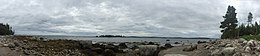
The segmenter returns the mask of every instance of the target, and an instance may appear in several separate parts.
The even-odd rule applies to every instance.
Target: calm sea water
[[[173,43],[177,42],[182,43],[186,45],[193,44],[197,44],[197,41],[204,41],[217,40],[215,39],[182,39],[166,38],[125,38],[111,37],[113,38],[109,37],[90,37],[92,36],[84,37],[80,36],[78,37],[72,36],[74,37],[68,36],[42,36],[42,37],[50,39],[63,39],[78,40],[92,40],[93,43],[100,42],[118,42],[116,43],[123,42],[146,42],[144,41],[149,42],[156,42],[160,44],[170,43],[174,45],[177,45]],[[171,41],[166,41],[166,40],[170,40]]]

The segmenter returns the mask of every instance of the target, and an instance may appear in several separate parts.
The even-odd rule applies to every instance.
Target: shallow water
[[[170,43],[174,45],[175,46],[181,45],[184,44],[184,45],[197,44],[197,41],[204,41],[217,40],[215,39],[182,39],[166,38],[127,38],[111,37],[91,37],[93,36],[83,37],[81,36],[77,37],[73,36],[75,37],[63,36],[41,36],[49,39],[64,39],[79,40],[92,40],[93,43],[100,42],[156,42],[161,44]],[[182,44],[175,44],[173,43],[178,42]],[[166,40],[170,40],[171,41],[166,41]]]

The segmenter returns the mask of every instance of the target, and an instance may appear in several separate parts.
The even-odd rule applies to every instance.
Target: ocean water
[[[86,36],[82,37],[84,36],[77,36],[79,37],[75,36],[71,37],[73,36],[40,36],[48,39],[63,39],[78,40],[92,40],[93,43],[102,42],[113,42],[117,43],[124,42],[154,42],[158,43],[162,45],[166,43],[170,43],[175,46],[181,45],[185,44],[183,45],[197,44],[198,41],[211,41],[209,40],[213,41],[217,39],[182,39],[166,38],[128,38],[112,37],[100,37]],[[178,42],[182,44],[175,44],[173,43]],[[170,41],[165,41],[168,40]]]

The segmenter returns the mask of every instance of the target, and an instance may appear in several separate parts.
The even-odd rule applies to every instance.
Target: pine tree
[[[227,12],[226,13],[224,17],[223,15],[224,20],[225,21],[221,22],[220,28],[222,28],[221,32],[222,32],[221,38],[223,39],[230,38],[237,38],[238,36],[238,31],[236,29],[238,21],[237,22],[236,14],[238,13],[234,12],[237,10],[232,6],[228,6]]]

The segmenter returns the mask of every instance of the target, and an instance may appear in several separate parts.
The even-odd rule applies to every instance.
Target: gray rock
[[[15,48],[16,47],[15,44],[11,43],[7,45],[9,46],[7,47],[11,48]]]
[[[249,47],[245,47],[244,51],[246,52],[250,52],[251,50],[251,48]]]
[[[3,47],[8,47],[10,45],[6,44],[3,44]]]
[[[184,51],[192,51],[197,49],[197,45],[193,45],[188,47],[187,47],[182,50]]]
[[[221,52],[223,55],[224,56],[232,56],[235,52],[235,47],[226,47],[228,48],[224,48]]]
[[[223,43],[219,44],[218,48],[219,47],[225,47],[227,43]]]
[[[226,47],[233,47],[233,45],[231,44],[226,44]]]
[[[220,50],[218,49],[215,50],[211,52],[211,56],[221,56]]]
[[[86,41],[80,41],[79,43],[82,48],[91,48],[92,46],[92,41],[88,40]]]
[[[248,41],[246,45],[248,45],[250,47],[255,47],[257,43],[255,40],[252,40]]]
[[[241,56],[243,55],[239,52],[237,52],[232,56]]]
[[[115,52],[113,50],[107,49],[104,51],[104,55],[107,56],[116,56]]]

